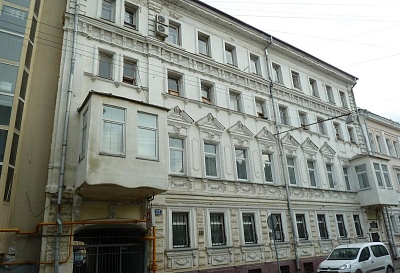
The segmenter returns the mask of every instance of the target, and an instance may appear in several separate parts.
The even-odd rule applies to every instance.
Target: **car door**
[[[376,272],[382,272],[382,273],[386,272],[386,266],[389,262],[387,261],[391,259],[387,250],[384,246],[380,245],[372,245],[370,246],[373,257],[374,255],[375,257],[375,268]]]
[[[361,250],[359,258],[359,264],[362,269],[363,272],[374,272],[376,267],[375,264],[375,258],[372,254],[371,256],[371,252],[368,246],[366,246]]]

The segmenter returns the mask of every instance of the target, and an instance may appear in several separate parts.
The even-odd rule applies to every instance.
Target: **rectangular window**
[[[210,224],[211,238],[211,242],[212,246],[217,246],[226,245],[226,235],[225,231],[224,214],[222,213],[210,213]]]
[[[201,84],[201,90],[202,102],[210,104],[212,104],[213,98],[213,91],[212,93],[213,88],[212,84],[207,83],[202,81]]]
[[[260,60],[258,56],[251,54],[250,55],[250,64],[251,72],[254,74],[261,75]]]
[[[305,216],[304,214],[296,214],[296,224],[298,236],[299,240],[308,240],[308,235],[306,223]]]
[[[167,42],[177,45],[181,45],[180,40],[180,26],[177,24],[173,24],[175,23],[170,22],[169,27],[169,33],[167,38],[166,39]]]
[[[334,181],[333,166],[332,164],[326,164],[327,175],[328,179],[329,185],[330,188],[334,188],[334,183],[335,185]]]
[[[393,153],[395,157],[399,157],[399,154],[398,145],[397,141],[393,141]]]
[[[271,154],[264,154],[263,152],[262,156],[264,169],[265,181],[268,182],[273,182],[273,176],[272,172],[273,168],[272,165],[272,161],[273,155]]]
[[[138,139],[137,145],[138,151],[138,156],[143,157],[154,159],[158,158],[158,130],[157,117],[156,115],[138,112],[138,133],[137,131]]]
[[[113,71],[113,54],[112,54],[105,52],[99,52],[99,69],[98,76],[104,78],[109,79],[113,79],[113,75],[112,77]]]
[[[189,247],[190,245],[189,228],[189,224],[188,222],[189,218],[189,214],[185,212],[173,212],[172,215],[172,230],[173,248],[182,248]]]
[[[217,149],[217,145],[214,144],[204,143],[204,151],[206,176],[213,177],[218,177],[217,167],[218,157]]]
[[[211,56],[210,51],[210,37],[207,35],[200,33],[198,33],[198,48],[199,54],[205,55],[207,56]]]
[[[349,138],[350,142],[355,143],[356,143],[356,141],[354,133],[354,129],[351,127],[347,127],[348,132],[349,136]]]
[[[291,185],[295,185],[297,184],[296,177],[296,170],[295,159],[291,157],[287,157],[287,164],[289,177],[289,181]]]
[[[229,44],[225,43],[225,53],[226,63],[232,65],[237,66],[236,57],[235,47]]]
[[[380,136],[376,135],[376,139],[378,148],[378,152],[381,153],[383,153],[381,138]]]
[[[326,90],[328,101],[329,102],[335,104],[335,102],[333,92],[332,87],[328,85],[326,85]]]
[[[348,108],[346,97],[345,93],[343,91],[339,91],[340,100],[341,102],[341,106],[345,108]]]
[[[384,187],[383,182],[382,173],[381,175],[380,165],[377,163],[372,164],[374,165],[374,169],[376,177],[379,187]]]
[[[289,125],[288,111],[287,107],[281,106],[279,106],[279,111],[280,123],[282,124]]]
[[[243,223],[244,243],[247,244],[256,244],[258,239],[257,236],[255,224],[255,219],[254,214],[247,213],[243,213],[242,216]]]
[[[335,123],[333,123],[334,127],[334,131],[336,138],[336,139],[341,140],[343,140],[342,132],[340,126],[340,124],[338,123],[333,122]]]
[[[397,182],[398,182],[400,186],[400,169],[396,169],[395,171],[396,171]],[[1,153],[0,155],[0,163],[1,161]],[[0,146],[0,150],[1,152],[1,148]]]
[[[273,230],[274,230],[273,236],[275,241],[279,242],[283,242],[285,241],[283,227],[282,221],[281,214],[271,214],[273,221],[272,221],[275,225]]]
[[[291,72],[292,81],[293,85],[293,88],[300,90],[301,90],[301,85],[300,76],[298,72],[292,71]]]
[[[230,109],[234,111],[240,111],[240,94],[233,92],[230,91],[229,93],[230,103]]]
[[[307,113],[299,111],[298,114],[299,112],[299,117],[300,125],[304,130],[308,130],[308,122]]]
[[[170,173],[183,174],[184,172],[184,146],[183,139],[173,137],[169,137],[170,160]]]
[[[395,234],[399,233],[399,229],[396,218],[394,215],[390,215],[390,221],[392,225],[394,233],[397,233]]]
[[[171,72],[168,72],[168,93],[172,95],[179,96],[180,96],[181,88],[181,81],[182,76],[175,74]]]
[[[368,136],[370,144],[370,147],[373,152],[377,152],[375,145],[374,138],[373,139],[373,134],[370,132],[368,132]]]
[[[10,166],[9,166],[7,175],[6,180],[5,189],[3,197],[3,201],[6,202],[10,202],[11,200],[12,190],[14,174],[14,168]]]
[[[272,64],[273,76],[273,80],[280,83],[283,83],[282,73],[281,70],[281,66],[277,64],[273,63]]]
[[[102,5],[101,18],[106,20],[113,21],[114,21],[115,13],[115,1],[113,0],[103,0],[102,3]]]
[[[319,97],[318,87],[317,85],[317,81],[315,79],[309,78],[309,82],[311,90],[311,94],[316,97]]]
[[[324,214],[319,214],[317,215],[318,227],[321,240],[322,239],[329,239],[329,235],[326,222],[326,218]]]
[[[310,180],[310,184],[312,187],[316,187],[317,186],[316,179],[315,166],[315,162],[313,161],[307,160],[308,171]]]
[[[324,123],[325,122],[323,118],[317,117],[317,121],[319,132],[320,134],[324,135],[328,134],[326,132],[326,129]]]
[[[235,148],[236,165],[237,171],[237,176],[239,180],[246,180],[248,179],[247,172],[247,152],[245,149]]]
[[[387,188],[392,188],[392,186],[390,176],[387,165],[383,164],[381,164],[383,175],[385,182]]]
[[[353,217],[355,228],[356,233],[357,237],[363,237],[363,231],[361,223],[360,216],[358,215],[353,215]]]
[[[351,189],[350,180],[348,171],[348,167],[343,166],[343,172],[346,188],[349,192]]]
[[[137,8],[130,5],[125,4],[124,23],[124,25],[132,28],[136,30],[137,30]]]
[[[388,146],[388,152],[390,156],[391,156],[395,155],[393,153],[393,146],[390,139],[388,138],[384,139],[386,140],[387,148]]]
[[[344,220],[344,216],[341,214],[337,214],[336,217],[338,230],[340,238],[347,238],[347,233]]]
[[[258,99],[257,98],[255,102],[256,104],[256,109],[257,115],[258,117],[267,119],[267,116],[265,112],[265,101],[263,101]]]
[[[8,126],[10,122],[11,115],[14,96],[10,95],[4,95],[0,94],[0,125],[4,125]]]
[[[136,77],[137,65],[136,61],[124,58],[123,77],[123,82],[128,84],[135,85],[136,85]]]
[[[361,190],[362,189],[371,187],[369,185],[369,184],[367,172],[366,168],[366,164],[362,164],[360,165],[355,167],[355,169],[359,184]]]
[[[120,155],[124,154],[125,145],[124,140],[125,142],[125,109],[106,105],[103,105],[103,146],[102,148],[104,152],[114,154],[120,154]]]
[[[82,117],[82,123],[81,140],[81,147],[80,158],[82,158],[86,155],[87,135],[88,116],[88,108],[83,112]]]

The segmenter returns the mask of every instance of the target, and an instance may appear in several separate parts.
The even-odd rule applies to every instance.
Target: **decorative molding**
[[[331,147],[326,141],[320,149],[320,151],[323,156],[328,163],[331,163],[336,153],[332,147]]]

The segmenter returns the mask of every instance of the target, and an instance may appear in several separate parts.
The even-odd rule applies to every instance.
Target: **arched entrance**
[[[74,236],[73,255],[74,260],[73,267],[73,273],[144,273],[145,241],[143,239],[146,231],[138,226],[130,225],[119,226],[113,225],[111,226],[92,226],[83,228],[77,231]]]

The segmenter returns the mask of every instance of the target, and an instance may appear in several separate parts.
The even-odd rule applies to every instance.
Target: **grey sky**
[[[355,91],[357,106],[393,120],[400,122],[400,89],[395,80],[400,77],[400,70],[397,65],[400,61],[400,1],[395,0],[276,0],[204,0],[202,1],[303,50],[359,78]]]

